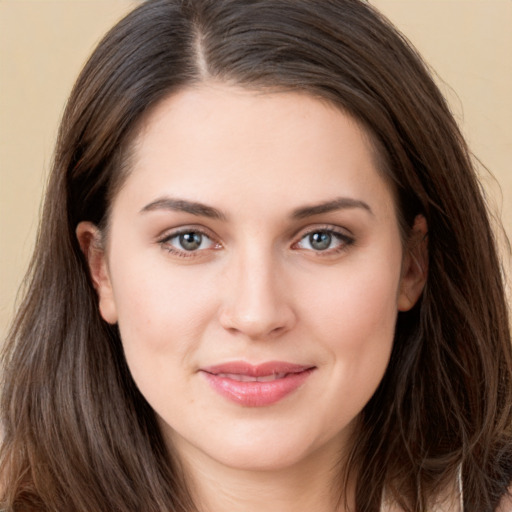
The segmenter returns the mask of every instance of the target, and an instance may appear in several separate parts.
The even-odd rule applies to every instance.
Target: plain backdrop
[[[67,97],[74,81],[85,60],[106,30],[138,2],[125,0],[0,0],[0,342],[4,338],[15,308],[16,296],[30,257],[34,242],[43,191],[51,161],[57,127]],[[436,78],[476,156],[493,174],[481,168],[482,179],[494,214],[501,218],[510,237],[512,233],[512,0],[370,0],[413,42],[436,73]],[[510,257],[505,255],[505,269],[510,269]]]

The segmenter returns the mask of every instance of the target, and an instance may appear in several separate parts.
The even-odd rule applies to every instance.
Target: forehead
[[[325,195],[360,194],[363,188],[366,194],[386,192],[389,197],[390,188],[380,174],[370,137],[354,119],[329,103],[307,94],[295,92],[260,92],[222,84],[211,83],[185,89],[166,98],[147,115],[139,129],[132,148],[129,182],[142,194],[143,192],[194,195],[193,199],[207,202],[213,199],[223,202],[234,193],[241,195],[258,193],[267,198],[276,198],[276,189],[281,193],[280,202],[291,201],[308,193],[312,202],[325,200]]]
[[[183,89],[170,95],[159,103],[145,116],[136,133],[137,146],[148,145],[148,139],[153,138],[156,143],[158,134],[176,139],[181,138],[193,142],[205,135],[209,135],[208,140],[203,138],[202,143],[206,143],[210,140],[217,144],[222,137],[223,146],[228,146],[231,140],[233,145],[243,138],[244,146],[256,145],[263,142],[268,146],[271,142],[275,144],[286,143],[288,138],[317,138],[322,137],[329,143],[328,131],[334,137],[341,135],[340,128],[356,132],[364,141],[366,150],[373,153],[372,137],[353,117],[328,100],[300,91],[278,90],[255,90],[226,84],[219,82],[207,82]],[[231,134],[230,140],[224,137]]]

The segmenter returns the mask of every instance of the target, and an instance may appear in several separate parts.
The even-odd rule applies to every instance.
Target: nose
[[[276,337],[290,330],[295,324],[297,319],[293,306],[293,298],[286,284],[275,260],[270,254],[263,254],[259,251],[239,258],[230,268],[229,276],[226,280],[226,288],[221,292],[224,298],[220,314],[220,322],[223,328],[234,334],[243,335],[250,339],[267,339]]]

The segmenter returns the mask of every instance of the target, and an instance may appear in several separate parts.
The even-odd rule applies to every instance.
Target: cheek
[[[318,396],[318,403],[326,405],[321,414],[332,419],[333,425],[346,424],[358,415],[374,394],[382,379],[388,365],[393,343],[396,319],[395,292],[372,281],[366,283],[359,281],[357,289],[339,291],[336,297],[338,307],[331,306],[330,311],[324,308],[323,321],[324,330],[322,337],[326,342],[326,353],[332,362],[328,378],[329,386],[325,386],[323,401]]]
[[[165,275],[159,272],[157,280],[150,272],[139,272],[137,278],[127,279],[116,289],[120,332],[125,357],[133,379],[140,391],[155,411],[168,419],[180,417],[182,408],[194,401],[194,372],[197,351],[203,342],[214,304],[214,297],[210,295],[210,290],[204,287],[197,290],[191,281],[178,275]]]
[[[337,279],[332,279],[328,281],[322,292],[318,294],[313,302],[314,313],[310,318],[316,318],[318,329],[325,333],[326,339],[333,340],[334,346],[343,345],[346,349],[358,351],[369,345],[392,340],[397,314],[397,293],[399,281],[399,265],[392,268],[384,266],[373,268],[368,267],[361,269],[349,268]]]
[[[194,352],[200,344],[207,326],[216,308],[215,287],[211,286],[196,272],[172,271],[172,266],[163,264],[151,265],[151,261],[139,262],[135,259],[131,261],[125,260],[116,266],[112,279],[120,332],[126,358],[134,377],[147,373],[166,372],[170,363],[186,368]]]
[[[331,378],[334,384],[331,388],[333,392],[332,400],[336,402],[340,400],[340,407],[347,407],[347,397],[351,397],[353,407],[360,410],[373,394],[386,370],[393,344],[397,313],[397,294],[400,272],[400,260],[395,258],[396,265],[385,264],[381,265],[364,265],[348,268],[339,279],[327,281],[325,288],[314,302],[309,314],[311,330],[315,332],[319,344],[323,344],[325,356],[333,362]]]

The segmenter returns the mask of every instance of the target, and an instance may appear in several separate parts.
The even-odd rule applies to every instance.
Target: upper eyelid
[[[222,247],[221,243],[215,237],[210,235],[207,231],[197,227],[190,228],[192,227],[185,226],[180,228],[175,228],[171,230],[164,231],[162,235],[156,239],[156,244],[167,252],[177,257],[181,257],[189,259],[203,257],[211,251]],[[206,238],[211,242],[211,246],[200,249],[188,250],[181,248],[171,241],[181,235],[187,233],[197,233]]]
[[[209,238],[213,241],[218,241],[218,237],[217,237],[209,230],[200,226],[190,225],[167,229],[164,230],[156,237],[157,241],[162,242],[166,240],[171,239],[182,234],[195,232],[200,234]]]
[[[347,228],[325,224],[320,224],[313,226],[308,226],[301,229],[296,233],[295,238],[300,239],[313,233],[322,231],[325,232],[330,232],[349,238],[355,238],[351,231]]]

